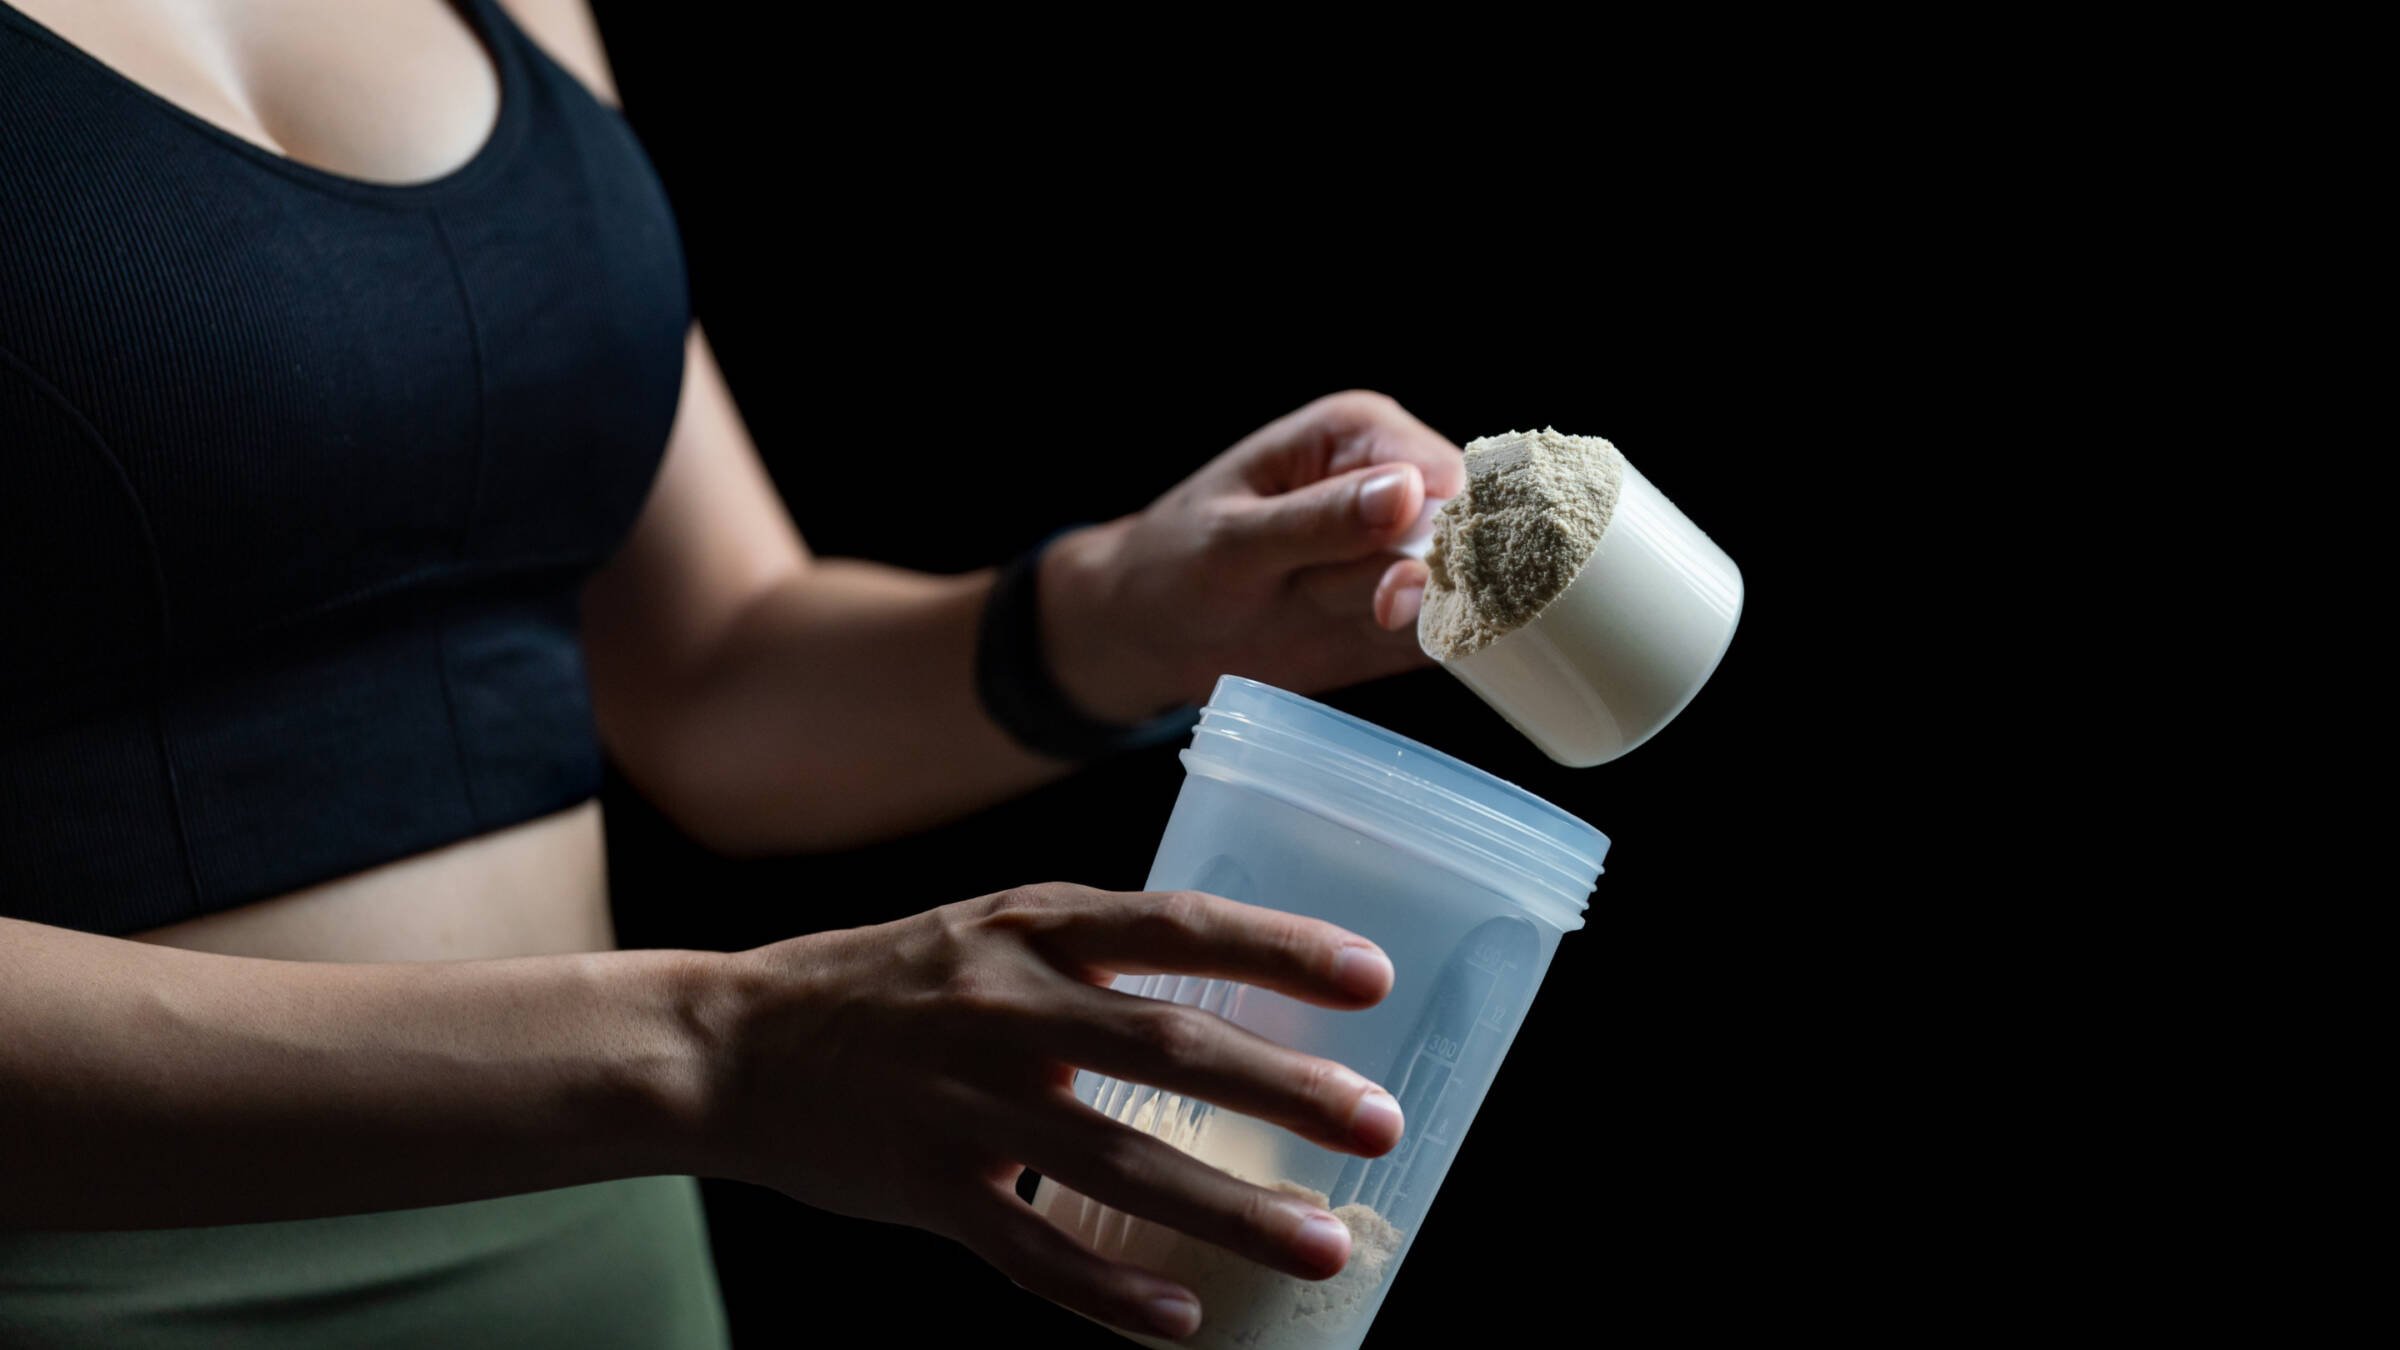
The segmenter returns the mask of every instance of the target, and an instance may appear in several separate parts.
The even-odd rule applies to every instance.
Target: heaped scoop
[[[1472,650],[1446,649],[1431,631],[1431,607],[1420,621],[1420,645],[1553,759],[1576,768],[1603,764],[1641,745],[1682,711],[1710,678],[1730,644],[1744,603],[1744,582],[1734,561],[1637,470],[1608,446],[1611,498],[1597,539],[1570,581],[1533,615]],[[1523,460],[1525,436],[1584,441],[1544,431],[1477,440],[1468,444],[1469,489],[1424,522],[1422,550],[1430,551],[1435,532],[1473,547],[1487,572],[1533,550],[1511,550],[1519,541],[1458,529],[1475,506],[1478,478],[1494,494],[1513,490],[1492,467]],[[1473,525],[1488,532],[1539,527],[1543,522],[1522,510]],[[1479,450],[1517,458],[1479,460]]]

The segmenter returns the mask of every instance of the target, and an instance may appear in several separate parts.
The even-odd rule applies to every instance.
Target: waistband
[[[98,1232],[0,1230],[0,1344],[20,1350],[107,1346],[115,1350],[195,1350],[235,1345],[250,1350],[316,1350],[320,1347],[563,1347],[719,1350],[730,1344],[695,1180],[688,1177],[646,1177],[450,1205],[304,1220],[194,1228]]]

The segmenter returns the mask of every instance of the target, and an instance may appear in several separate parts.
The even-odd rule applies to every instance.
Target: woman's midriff
[[[290,893],[127,937],[138,941],[221,954],[296,960],[351,962],[458,960],[608,950],[616,945],[609,911],[601,805],[593,798],[567,810]]]
[[[237,1344],[265,1349],[376,1344],[723,1350],[730,1343],[697,1184],[689,1176],[644,1176],[454,1204],[286,1221],[172,1229],[0,1232],[0,1346],[137,1345],[167,1350]],[[450,960],[612,949],[600,804],[594,799],[556,814],[253,904],[129,937],[227,955],[350,962]]]

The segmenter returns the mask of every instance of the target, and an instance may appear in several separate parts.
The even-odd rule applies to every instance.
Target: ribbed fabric
[[[0,2],[0,914],[115,935],[240,905],[564,808],[595,793],[600,775],[575,603],[581,582],[623,542],[656,474],[679,389],[690,304],[682,255],[665,197],[629,126],[524,36],[493,0],[461,0],[499,70],[499,124],[465,167],[425,185],[382,186],[312,169],[251,144],[155,96]]]

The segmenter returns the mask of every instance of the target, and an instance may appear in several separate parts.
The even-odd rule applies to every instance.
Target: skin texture
[[[1188,1290],[1096,1257],[1016,1203],[1009,1183],[1031,1164],[1094,1196],[1305,1274],[1330,1274],[1340,1255],[1305,1242],[1291,1200],[1210,1171],[1083,1110],[1064,1089],[1079,1064],[1281,1119],[1333,1146],[1380,1153],[1398,1136],[1397,1117],[1350,1133],[1362,1082],[1341,1066],[1275,1051],[1205,1013],[1134,1006],[1101,987],[1113,970],[1244,977],[1331,1006],[1362,1007],[1389,987],[1388,965],[1335,973],[1340,932],[1202,896],[1107,896],[1065,885],[1023,888],[868,929],[812,936],[742,954],[581,952],[608,942],[595,806],[129,942],[0,919],[0,1226],[136,1227],[212,1223],[422,1205],[658,1171],[746,1177],[834,1210],[927,1227],[965,1243],[1024,1286],[1101,1320],[1174,1335],[1189,1328]],[[586,649],[601,737],[626,775],[690,834],[729,854],[837,848],[925,827],[1020,793],[1071,768],[1020,749],[984,717],[969,682],[975,626],[994,571],[940,577],[810,553],[776,496],[700,330],[692,331],[682,399],[653,494],[621,553],[585,589]],[[1412,638],[1424,568],[1388,550],[1427,494],[1457,491],[1460,452],[1383,395],[1350,390],[1262,426],[1147,508],[1055,544],[1039,579],[1045,649],[1062,687],[1092,714],[1124,721],[1199,696],[1225,668],[1314,692],[1425,663]],[[490,128],[497,88],[475,37],[440,0],[347,0],[333,24],[319,0],[16,0],[18,7],[157,93],[237,135],[320,168],[380,182],[423,181],[468,160]],[[522,27],[605,100],[616,92],[583,0],[505,0]]]

